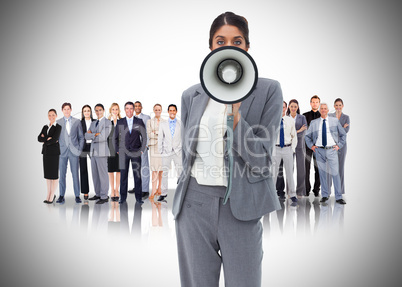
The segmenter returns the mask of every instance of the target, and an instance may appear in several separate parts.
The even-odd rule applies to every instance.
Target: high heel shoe
[[[54,201],[56,197],[56,195],[54,195],[53,201],[50,202],[50,201],[45,202],[48,204],[52,204]]]

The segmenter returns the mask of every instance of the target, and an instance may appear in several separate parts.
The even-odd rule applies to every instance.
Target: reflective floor
[[[83,200],[83,204],[76,204],[73,197],[66,197],[66,203],[62,204],[56,203],[44,206],[52,216],[58,217],[59,224],[72,229],[86,233],[100,233],[113,236],[131,236],[146,241],[170,238],[175,236],[174,220],[171,211],[171,206],[174,190],[170,190],[167,200],[163,202],[146,198],[143,205],[135,203],[134,195],[129,194],[127,202],[123,204],[110,201],[104,204],[97,204],[93,201]],[[344,223],[345,205],[338,204],[333,197],[327,203],[319,203],[320,197],[312,196],[300,198],[298,202],[294,203],[289,199],[280,201],[282,209],[271,213],[262,218],[265,236],[287,235],[291,234],[298,235],[312,235],[327,231],[342,231]]]

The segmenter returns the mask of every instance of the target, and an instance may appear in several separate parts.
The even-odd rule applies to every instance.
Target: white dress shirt
[[[284,116],[282,117],[283,121],[284,131],[284,144],[287,145],[291,144],[291,146],[294,153],[297,145],[297,134],[295,126],[295,120],[289,116]],[[276,145],[277,144],[278,146],[280,143],[280,130],[279,132]]]
[[[336,145],[331,133],[330,132],[330,128],[328,122],[328,116],[324,119],[326,119],[325,125],[326,124],[327,142],[327,147]],[[324,120],[321,116],[320,121],[318,135],[317,141],[315,144],[316,146],[321,147],[323,146],[322,141],[322,132],[323,120]]]
[[[86,130],[89,131],[90,129],[90,128],[92,121],[91,119],[87,120],[85,119],[86,126]],[[88,144],[92,142],[92,140],[86,140],[86,144],[87,142]]]
[[[191,170],[191,174],[196,180],[198,184],[216,186],[227,186],[228,181],[225,170],[224,157],[224,145],[225,143],[223,138],[226,131],[226,126],[227,114],[226,105],[217,102],[211,99],[209,99],[208,103],[201,119],[200,123],[197,147],[196,150],[197,154]]]

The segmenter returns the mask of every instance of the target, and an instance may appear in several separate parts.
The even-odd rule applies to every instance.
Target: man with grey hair
[[[320,202],[324,203],[329,199],[330,191],[329,180],[331,175],[334,185],[336,202],[340,204],[347,204],[342,198],[341,184],[339,172],[338,150],[342,148],[346,141],[346,133],[340,124],[338,119],[333,117],[328,117],[328,105],[325,103],[321,103],[320,110],[321,117],[312,121],[305,135],[305,141],[307,145],[316,155],[320,178],[322,198]]]

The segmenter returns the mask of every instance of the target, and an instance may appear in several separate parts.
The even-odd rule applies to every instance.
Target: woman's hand
[[[349,125],[350,124],[346,123],[345,124],[343,127],[346,129]]]
[[[52,138],[53,137],[49,137],[48,139],[47,137],[47,141],[51,140]]]
[[[44,134],[41,134],[41,137],[44,137]]]
[[[298,133],[302,132],[307,129],[306,125],[305,124],[296,132]]]

